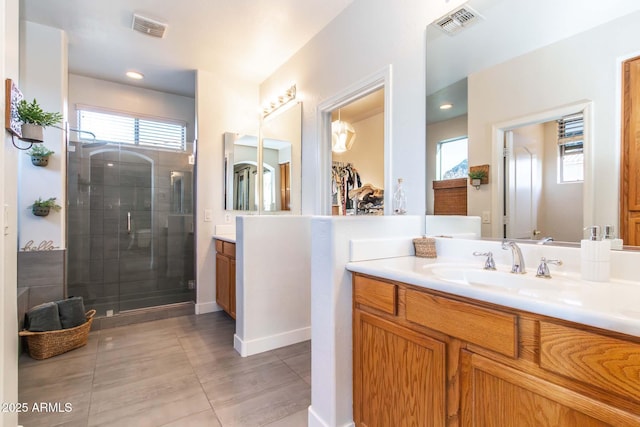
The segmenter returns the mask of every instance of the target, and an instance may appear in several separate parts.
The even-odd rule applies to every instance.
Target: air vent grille
[[[478,13],[468,6],[463,6],[453,11],[447,15],[435,21],[435,24],[444,32],[450,35],[458,34],[463,28],[467,28],[478,21],[482,18]]]
[[[167,25],[149,18],[144,17],[140,15],[134,14],[133,19],[132,25],[132,29],[147,35],[158,38],[163,38],[166,32]]]

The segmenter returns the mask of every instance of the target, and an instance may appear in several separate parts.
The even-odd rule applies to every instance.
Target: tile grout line
[[[179,337],[177,336],[178,342],[191,369],[191,370],[198,381],[198,383],[216,419],[222,427],[222,423],[219,418],[204,388],[201,380],[199,376],[196,372],[192,362],[190,358],[188,357],[187,352]],[[200,411],[203,412],[205,411]]]
[[[101,329],[96,331],[98,336],[98,341],[96,345],[95,357],[94,357],[92,374],[91,385],[89,392],[89,403],[87,411],[87,416],[86,425],[89,426],[90,424],[91,413],[91,409],[93,402],[93,392],[95,379],[95,375],[97,366],[97,362],[102,334]]]

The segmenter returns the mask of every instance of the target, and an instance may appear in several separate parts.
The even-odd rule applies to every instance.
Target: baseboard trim
[[[326,423],[314,410],[312,406],[308,406],[308,427],[331,427],[330,424]],[[355,427],[355,422],[350,422],[343,425],[342,427]]]
[[[208,302],[206,303],[196,303],[195,308],[195,314],[204,314],[219,311],[222,309],[214,302]]]
[[[311,327],[306,327],[252,340],[243,340],[236,334],[234,334],[234,349],[243,357],[245,357],[290,345],[311,339]]]

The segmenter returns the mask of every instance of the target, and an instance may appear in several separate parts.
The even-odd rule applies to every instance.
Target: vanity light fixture
[[[140,80],[144,78],[144,76],[142,73],[135,71],[134,71],[131,70],[126,72],[126,76],[132,79],[136,80]]]
[[[352,125],[340,119],[340,109],[338,112],[338,120],[332,122],[332,151],[335,153],[343,153],[351,149],[356,138],[356,134]]]
[[[296,99],[296,94],[297,90],[295,84],[294,84],[284,91],[283,94],[274,99],[263,106],[263,118],[265,118],[276,111],[283,107],[287,105]]]
[[[453,104],[449,103],[445,103],[439,106],[441,107],[438,107],[442,110],[447,110],[452,108],[453,106]]]

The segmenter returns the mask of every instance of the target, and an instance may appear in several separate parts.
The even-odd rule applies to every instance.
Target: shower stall
[[[83,296],[87,309],[94,308],[102,316],[148,307],[195,301],[194,229],[193,216],[193,166],[188,152],[164,150],[114,143],[84,143],[71,141],[69,145],[67,186],[68,208],[67,228],[68,232],[67,296]]]

